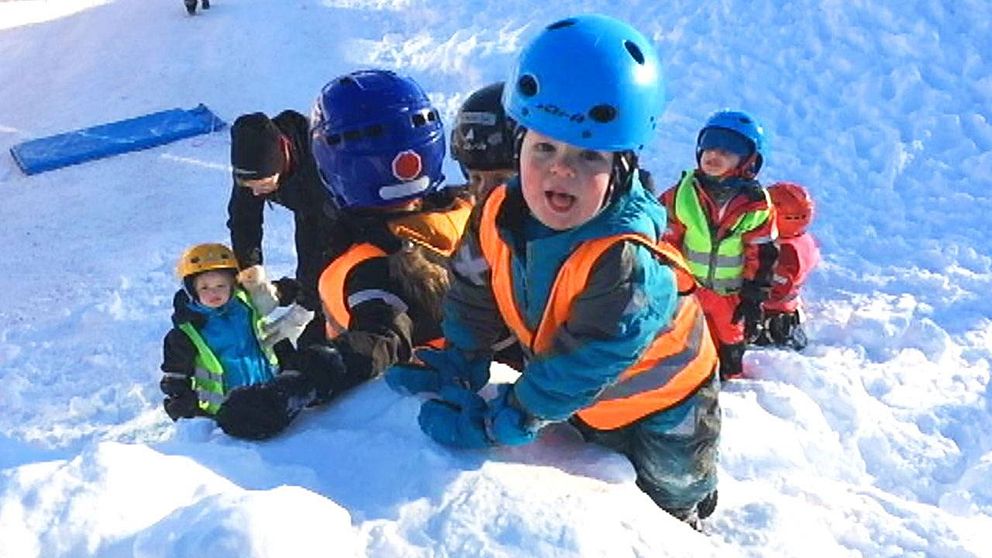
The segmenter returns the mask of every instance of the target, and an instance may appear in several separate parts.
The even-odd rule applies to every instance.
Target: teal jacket
[[[605,252],[592,272],[586,290],[575,302],[567,325],[555,334],[554,350],[545,355],[530,355],[514,390],[518,402],[532,415],[542,420],[560,421],[589,405],[632,364],[637,361],[659,331],[670,323],[677,303],[677,289],[673,271],[639,243],[621,242]],[[631,188],[590,221],[567,231],[552,231],[530,216],[516,178],[508,186],[507,198],[497,218],[497,230],[512,252],[512,283],[515,301],[528,327],[536,327],[542,317],[552,284],[564,260],[583,241],[626,233],[637,233],[658,240],[666,228],[666,210],[635,180]],[[453,262],[452,288],[445,300],[443,329],[448,344],[471,355],[485,352],[505,328],[493,297],[490,275],[479,245],[477,222],[473,222]]]

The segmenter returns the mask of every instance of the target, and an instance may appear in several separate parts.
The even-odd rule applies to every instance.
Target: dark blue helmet
[[[699,163],[702,152],[708,149],[721,149],[740,156],[742,160],[740,168],[743,175],[749,178],[756,176],[760,170],[765,156],[765,137],[764,130],[760,123],[748,113],[742,111],[722,110],[714,113],[709,117],[697,137],[696,158]]]
[[[333,80],[325,85],[315,103],[311,117],[311,146],[322,182],[340,208],[357,209],[388,206],[425,196],[438,190],[445,179],[441,171],[445,152],[445,137],[439,114],[418,84],[411,79],[386,70],[366,70],[351,73]]]

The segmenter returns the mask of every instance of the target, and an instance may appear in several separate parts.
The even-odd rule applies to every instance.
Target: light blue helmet
[[[745,177],[752,178],[757,175],[761,168],[766,154],[764,127],[748,112],[723,109],[714,113],[709,117],[697,136],[696,158],[698,163],[704,150],[714,148],[722,149],[741,156],[742,160],[739,169]]]
[[[603,15],[591,14],[568,18],[549,25],[524,48],[505,88],[502,100],[508,114],[520,125],[561,141],[588,149],[616,152],[629,151],[638,152],[652,139],[664,108],[664,87],[660,63],[652,45],[641,33],[626,23]]]

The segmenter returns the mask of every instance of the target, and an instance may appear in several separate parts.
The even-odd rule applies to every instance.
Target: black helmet
[[[467,98],[459,110],[451,135],[451,155],[460,165],[467,179],[469,170],[487,171],[492,170],[514,169],[516,165],[514,154],[514,136],[515,124],[507,117],[501,102],[504,84],[497,82],[476,91]]]

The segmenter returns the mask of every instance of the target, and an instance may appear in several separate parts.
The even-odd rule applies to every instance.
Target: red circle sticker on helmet
[[[414,151],[410,150],[406,150],[397,154],[392,161],[392,170],[393,174],[397,179],[405,181],[411,181],[417,178],[422,173],[422,163],[420,155]]]

